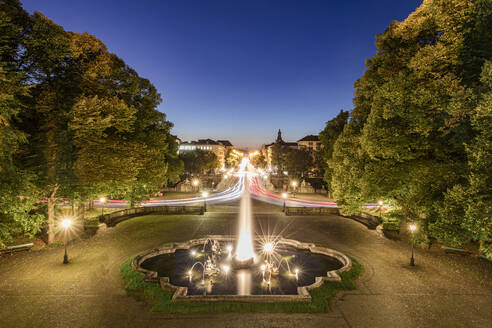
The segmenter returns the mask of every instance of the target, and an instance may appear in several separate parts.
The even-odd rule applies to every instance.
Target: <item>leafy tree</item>
[[[282,172],[286,170],[286,162],[288,150],[288,147],[281,143],[277,142],[271,147],[272,154],[271,155],[271,165],[275,168],[277,169],[277,174],[281,174]]]
[[[298,177],[296,178],[305,177],[309,174],[308,173],[313,166],[313,154],[311,151],[304,149],[287,149],[285,157],[285,167],[291,177]]]
[[[339,114],[334,118],[326,123],[324,130],[320,133],[319,138],[323,146],[321,150],[315,155],[317,155],[315,163],[317,163],[318,171],[324,171],[324,179],[327,184],[327,188],[331,191],[331,184],[333,169],[328,166],[328,162],[331,161],[335,142],[339,136],[342,132],[345,125],[347,124],[349,116],[349,112],[341,110]]]
[[[31,16],[24,12],[17,1],[11,0],[2,9],[2,28],[12,22],[23,22],[24,26],[9,30],[4,39],[10,45],[11,59],[10,69],[18,75],[9,74],[5,89],[13,100],[20,100],[23,106],[16,104],[5,116],[5,123],[15,118],[15,129],[10,127],[6,132],[10,145],[17,144],[27,137],[19,149],[16,159],[21,165],[19,172],[33,172],[35,179],[31,180],[40,191],[38,198],[47,198],[47,222],[48,242],[53,242],[55,233],[55,205],[59,197],[80,197],[82,206],[86,200],[101,194],[117,193],[132,201],[143,197],[167,184],[169,179],[176,180],[181,171],[181,164],[177,156],[177,141],[170,135],[171,123],[166,120],[165,115],[156,109],[162,99],[150,81],[141,77],[118,57],[110,53],[102,42],[90,34],[67,32],[37,11]],[[28,195],[19,191],[12,191],[12,195]],[[13,88],[18,88],[19,92],[12,94]],[[28,184],[19,182],[20,187]]]
[[[190,174],[197,175],[206,173],[208,171],[213,170],[219,167],[219,162],[217,157],[214,152],[205,151],[197,149],[197,150],[181,152],[179,158],[183,161],[184,165],[184,171]]]
[[[445,242],[456,243],[483,237],[486,233],[459,223],[464,220],[448,214],[458,211],[462,186],[471,185],[469,174],[476,149],[471,140],[476,140],[476,135],[483,135],[475,118],[477,114],[477,99],[485,99],[479,74],[486,60],[492,59],[492,41],[488,30],[492,29],[492,9],[487,1],[452,0],[448,1],[426,1],[403,22],[392,22],[387,30],[377,38],[378,53],[367,62],[367,68],[364,74],[355,84],[354,108],[351,112],[351,119],[335,143],[330,167],[333,171],[331,183],[335,195],[345,212],[357,211],[363,202],[381,199],[394,203],[398,211],[405,217],[415,220],[421,220],[422,231]],[[474,217],[473,221],[482,222],[479,227],[486,221]],[[480,121],[487,122],[483,115]]]
[[[259,152],[257,155],[253,156],[251,161],[254,166],[258,168],[265,169],[267,164],[266,159],[262,152]]]
[[[10,241],[13,235],[20,234],[34,235],[41,230],[43,222],[42,216],[36,213],[38,202],[37,190],[32,183],[33,177],[31,173],[21,169],[16,161],[21,145],[27,141],[26,134],[16,128],[15,123],[20,111],[24,109],[22,99],[28,94],[28,88],[24,83],[25,77],[20,70],[22,63],[17,51],[21,46],[29,25],[29,19],[27,13],[23,11],[18,1],[5,1],[0,4],[0,188],[2,192],[0,196],[0,247],[3,247],[5,242]]]

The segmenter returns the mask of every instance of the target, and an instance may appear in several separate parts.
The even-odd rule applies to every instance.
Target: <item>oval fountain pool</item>
[[[248,266],[238,266],[233,259],[235,238],[223,236],[209,236],[206,238],[180,243],[154,250],[136,257],[132,264],[135,269],[146,274],[146,280],[160,282],[163,287],[170,287],[176,289],[175,298],[179,299],[188,298],[199,300],[227,299],[234,300],[260,299],[268,302],[269,298],[287,300],[308,301],[310,298],[308,290],[317,287],[327,280],[339,281],[338,273],[349,270],[352,263],[346,256],[333,250],[306,243],[281,238],[271,242],[266,242],[261,237],[255,242],[258,246],[254,260]]]

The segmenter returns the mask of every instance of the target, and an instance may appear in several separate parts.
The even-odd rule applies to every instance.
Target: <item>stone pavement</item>
[[[121,263],[130,256],[170,241],[187,240],[204,234],[231,234],[235,232],[238,202],[210,207],[210,211],[204,216],[141,217],[124,222],[113,228],[104,229],[91,239],[79,241],[69,247],[70,265],[62,265],[63,248],[58,248],[0,256],[0,327],[181,327],[385,327],[492,327],[492,267],[490,263],[473,258],[421,250],[416,251],[416,267],[409,267],[409,245],[401,242],[390,241],[356,222],[336,216],[314,217],[286,217],[274,206],[254,201],[256,231],[282,233],[284,237],[313,242],[341,251],[356,258],[364,265],[365,271],[358,281],[358,289],[350,292],[340,292],[333,303],[333,311],[325,314],[300,314],[236,313],[184,315],[168,315],[151,313],[147,303],[126,294],[118,269]]]

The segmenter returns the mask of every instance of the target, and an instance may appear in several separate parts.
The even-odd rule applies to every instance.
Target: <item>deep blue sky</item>
[[[363,72],[365,60],[375,53],[375,34],[383,32],[393,19],[402,20],[418,7],[422,0],[375,0],[371,1],[323,0],[274,1],[230,0],[218,1],[206,0],[114,1],[21,0],[28,11],[38,10],[69,31],[88,32],[96,36],[143,77],[149,78],[163,96],[163,102],[159,107],[175,125],[172,132],[184,140],[203,138],[228,139],[237,146],[254,148],[275,139],[278,128],[282,129],[285,141],[294,141],[308,134],[317,134],[339,110],[352,108],[353,83]]]

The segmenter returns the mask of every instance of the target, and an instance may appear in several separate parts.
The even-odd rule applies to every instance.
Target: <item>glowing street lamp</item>
[[[284,192],[283,194],[282,192],[283,204],[283,212],[287,211],[286,210],[286,200],[287,196],[288,196],[286,192]]]
[[[68,230],[72,223],[73,222],[69,219],[64,219],[63,221],[62,219],[61,225],[64,229],[65,240],[64,245],[65,243],[65,250],[63,264],[67,264],[69,263],[68,258],[67,246],[68,240]]]
[[[410,224],[409,228],[411,233],[411,254],[410,265],[413,266],[415,265],[414,258],[414,232],[415,232],[417,228],[415,224]]]
[[[99,201],[101,205],[101,215],[103,218],[104,214],[104,204],[106,203],[107,199],[105,197],[101,197],[99,200]]]
[[[208,192],[204,191],[203,193],[202,191],[202,196],[204,199],[204,212],[208,211],[207,210],[207,205],[206,200],[209,195]]]
[[[268,242],[264,244],[263,248],[265,252],[265,253],[269,254],[273,252],[274,248],[274,247],[273,243],[269,242]]]
[[[192,180],[192,184],[194,187],[195,191],[199,190],[197,189],[199,188],[197,188],[199,184],[199,180],[198,179],[194,179]]]
[[[297,184],[298,184],[296,180],[294,180],[291,182],[291,186],[293,187],[293,196],[295,199],[295,195]]]

